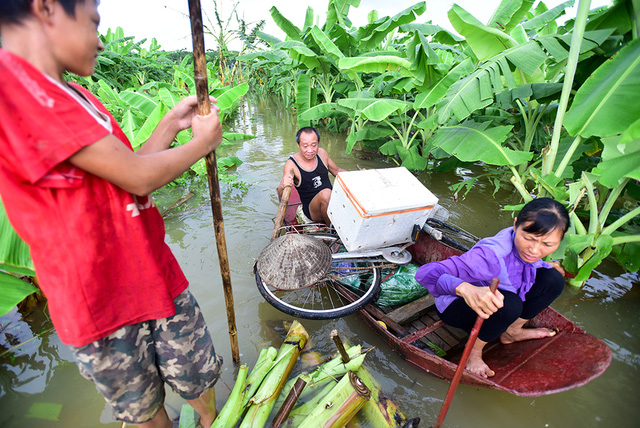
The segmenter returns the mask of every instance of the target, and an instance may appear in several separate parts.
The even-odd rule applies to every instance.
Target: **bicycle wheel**
[[[300,318],[318,320],[331,319],[345,316],[354,313],[379,296],[381,280],[381,273],[375,262],[355,260],[341,260],[332,263],[329,272],[326,277],[310,286],[294,290],[279,290],[267,284],[261,279],[257,269],[255,269],[256,282],[260,292],[267,302],[282,312]],[[339,289],[346,286],[358,296],[355,300],[349,299]]]

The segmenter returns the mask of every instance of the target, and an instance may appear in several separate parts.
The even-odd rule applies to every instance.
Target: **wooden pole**
[[[233,361],[237,364],[240,360],[233,297],[223,220],[216,156],[215,149],[205,157],[206,162],[216,241],[224,293]],[[204,116],[211,113],[208,86],[201,7],[200,0],[189,0],[189,7],[193,46],[194,62],[194,71],[198,103],[199,114]]]
[[[302,378],[298,378],[292,389],[291,389],[284,402],[271,424],[271,428],[280,428],[284,423],[292,409],[306,385],[306,381]]]
[[[291,186],[287,186],[283,189],[277,213],[274,223],[274,228],[272,234],[271,241],[277,238],[278,232],[283,223],[291,191]],[[290,169],[290,175],[295,178],[293,169]]]
[[[452,380],[439,415],[433,428],[440,428],[442,425],[447,412],[453,398],[453,396],[465,369],[466,364],[474,344],[478,336],[481,327],[484,321],[484,319],[478,316],[470,335]],[[499,282],[498,278],[494,278],[490,286],[491,291],[493,292],[497,289]]]

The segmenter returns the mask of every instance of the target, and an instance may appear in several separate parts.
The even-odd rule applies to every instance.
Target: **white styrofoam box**
[[[408,242],[411,238],[413,226],[417,224],[422,227],[429,216],[430,210],[434,207],[438,200],[419,180],[404,167],[339,172],[335,180],[328,208],[328,216],[348,251],[374,249]]]

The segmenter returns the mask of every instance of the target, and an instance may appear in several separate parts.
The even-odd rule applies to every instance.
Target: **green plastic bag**
[[[419,266],[412,264],[402,266],[399,266],[396,271],[387,278],[387,277],[394,269],[383,269],[382,273],[382,277],[386,279],[382,282],[380,296],[375,303],[379,306],[392,306],[405,304],[424,296],[428,294],[428,290],[420,285],[415,279],[415,274]],[[360,286],[360,280],[359,275],[355,274],[349,276],[343,277],[340,282],[344,285],[352,289],[357,290]]]

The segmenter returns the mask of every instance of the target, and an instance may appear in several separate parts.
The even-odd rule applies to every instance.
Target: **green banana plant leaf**
[[[289,57],[287,53],[283,51],[274,50],[270,51],[263,51],[248,53],[240,55],[236,58],[239,61],[243,61],[248,62],[252,61],[256,59],[263,59],[271,63],[277,63]],[[283,43],[280,41],[273,45]]]
[[[585,82],[576,93],[571,107],[566,113],[563,124],[572,136],[580,135],[584,138],[595,135],[600,136],[609,136],[622,133],[634,122],[640,117],[640,103],[636,100],[640,99],[640,39],[635,39],[622,48],[614,57],[600,66]]]
[[[119,93],[120,98],[126,103],[130,106],[139,110],[146,116],[149,116],[157,106],[158,101],[146,94],[134,91],[128,90],[124,90]]]
[[[589,259],[583,262],[583,263],[578,269],[574,281],[579,282],[586,281],[590,276],[592,271],[611,253],[613,245],[613,237],[609,235],[599,235],[596,241],[596,246],[595,250]]]
[[[12,275],[0,271],[0,317],[6,314],[26,297],[31,294],[37,291],[36,287]]]
[[[120,97],[117,91],[115,90],[104,81],[102,80],[98,80],[99,90],[98,88],[97,94],[100,99],[104,104],[108,104],[119,107],[123,107],[126,105]]]
[[[272,46],[283,41],[279,39],[279,38],[263,32],[261,31],[257,31],[256,33],[257,37],[258,37],[269,45]],[[237,58],[243,57],[245,55],[242,55]]]
[[[308,110],[311,106],[311,97],[310,78],[308,74],[303,73],[298,75],[295,107],[298,112],[304,112]],[[298,116],[298,123],[299,127],[310,126],[310,120],[302,119],[300,113]]]
[[[164,103],[158,103],[156,107],[152,112],[146,119],[144,123],[140,128],[136,134],[132,142],[132,146],[134,150],[138,149],[149,139],[168,110]]]
[[[0,241],[0,269],[17,274],[31,276],[35,276],[34,267],[30,255],[29,247],[17,234],[8,220],[2,201],[0,201],[0,237],[3,237]]]
[[[248,92],[249,86],[247,82],[238,85],[233,87],[225,87],[221,90],[215,92],[214,95],[217,101],[216,105],[220,108],[221,112],[225,113],[232,107],[234,102],[239,98],[243,96]]]
[[[324,103],[313,107],[303,112],[298,115],[300,119],[307,121],[320,119],[328,117],[332,117],[338,114],[344,114],[348,115],[354,112],[352,109],[343,107],[336,103]]]
[[[287,51],[291,58],[295,61],[303,64],[310,69],[314,69],[320,66],[320,62],[317,54],[310,49],[301,41],[284,41],[273,46],[274,49],[281,49]]]
[[[389,71],[398,71],[406,76],[413,76],[410,70],[412,63],[406,59],[398,56],[390,55],[378,55],[371,57],[355,57],[341,58],[338,62],[338,67],[342,70],[346,70],[369,73],[383,73]]]
[[[510,90],[499,93],[495,95],[496,104],[500,107],[506,109],[513,107],[516,99],[535,100],[550,100],[559,99],[562,88],[562,83],[548,83],[530,83],[524,84]]]
[[[343,53],[327,35],[318,26],[313,26],[311,29],[311,35],[314,40],[327,56],[333,59],[334,63],[338,64],[337,63],[340,59],[346,57]]]
[[[274,6],[270,9],[270,13],[274,21],[278,26],[290,39],[302,42],[301,30],[290,21],[281,14],[277,8]]]
[[[371,50],[379,46],[382,41],[394,30],[400,26],[411,23],[420,15],[426,11],[426,2],[420,2],[410,7],[391,17],[386,17],[379,19],[374,22],[359,28],[357,34],[357,38],[360,42],[362,48],[366,50]]]
[[[449,20],[458,33],[465,37],[479,61],[483,62],[488,60],[507,49],[515,47],[519,44],[507,34],[497,29],[487,27],[460,6],[455,3],[448,13]]]
[[[333,28],[339,28],[350,27],[350,25],[346,25],[349,20],[347,19],[350,7],[358,7],[360,3],[360,0],[329,0],[327,15],[327,19],[323,28],[326,30]]]
[[[622,245],[614,245],[612,250],[621,266],[629,272],[637,272],[640,268],[640,243],[634,242],[630,242]],[[618,232],[614,232],[611,237],[615,238],[620,236],[627,235]]]
[[[437,104],[438,114],[438,122],[442,124],[449,120],[451,116],[455,116],[458,121],[462,121],[476,110],[486,107],[492,103],[494,94],[501,92],[506,89],[514,89],[517,85],[516,80],[517,76],[511,70],[509,63],[515,66],[524,73],[530,76],[534,74],[550,57],[558,62],[558,56],[567,58],[569,43],[562,45],[558,41],[566,42],[566,36],[550,35],[544,35],[506,50],[496,55],[482,65],[474,72],[464,77],[451,86],[442,100]],[[585,38],[581,46],[581,54],[597,46],[606,40],[614,29],[605,29],[585,33]]]
[[[431,140],[434,147],[439,147],[451,155],[463,161],[470,162],[481,161],[494,165],[505,165],[514,166],[532,160],[533,152],[516,151],[502,146],[511,132],[512,126],[491,126],[491,122],[478,123],[471,121],[466,121],[459,125],[453,126],[445,126],[438,128]]]
[[[549,22],[554,21],[561,16],[565,14],[565,9],[574,5],[574,0],[569,0],[530,19],[522,23],[523,29],[528,30],[532,30],[540,28],[548,24]]]
[[[420,92],[415,98],[414,105],[414,109],[421,109],[431,107],[440,101],[445,95],[450,87],[459,80],[461,76],[469,74],[473,71],[473,65],[470,58],[466,58],[450,70],[443,78],[427,91]]]
[[[399,27],[399,31],[405,33],[410,33],[416,31],[426,36],[432,36],[432,42],[442,43],[446,45],[454,45],[464,41],[464,38],[450,32],[444,28],[435,24],[417,23],[409,23],[411,24],[406,24]]]
[[[402,160],[402,166],[403,166],[410,170],[419,170],[421,171],[427,168],[428,161],[419,151],[418,147],[414,146],[407,148],[401,145],[397,148],[398,154]]]
[[[617,138],[603,139],[604,147],[602,155],[602,160],[593,171],[594,174],[600,175],[598,182],[610,188],[614,188],[623,182],[627,178],[636,180],[640,180],[640,134],[635,139],[625,142],[620,142]]]
[[[136,133],[140,126],[141,121],[133,114],[131,109],[127,109],[123,114],[120,125],[121,128],[131,143],[134,141]]]
[[[412,64],[411,71],[417,92],[421,93],[426,89],[431,88],[436,82],[441,80],[450,67],[450,65],[444,63],[431,46],[425,37],[416,31],[407,46],[407,55],[408,59]]]
[[[410,104],[404,101],[393,99],[365,98],[348,98],[338,100],[338,105],[351,109],[355,112],[356,117],[361,117],[372,121],[379,122],[385,119],[395,113],[401,113],[411,106]]]
[[[181,99],[178,95],[171,91],[166,88],[160,88],[158,92],[158,96],[159,100],[165,104],[171,110],[177,104],[178,104]]]
[[[502,0],[499,6],[494,12],[486,26],[495,29],[501,29],[505,34],[510,34],[515,27],[520,24],[533,5],[534,0]]]

